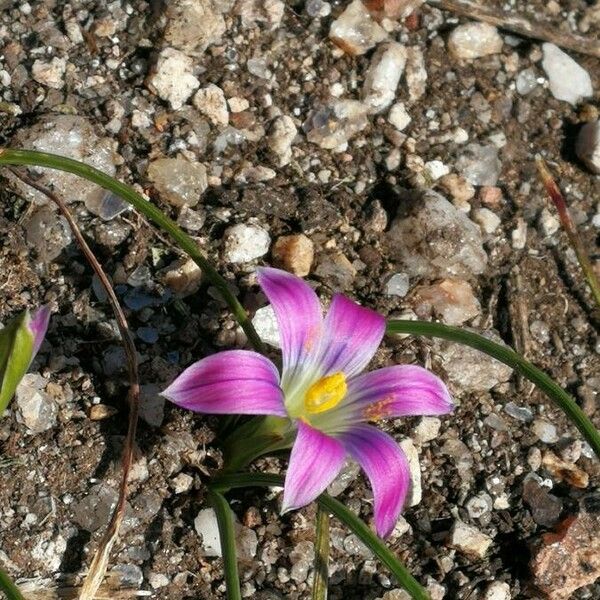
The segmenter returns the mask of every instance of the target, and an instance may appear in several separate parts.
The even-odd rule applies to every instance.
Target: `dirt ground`
[[[49,0],[25,3],[0,0],[0,146],[36,145],[35,140],[51,127],[74,131],[89,145],[85,156],[145,193],[189,232],[252,313],[267,303],[256,285],[255,266],[277,262],[274,246],[282,236],[305,234],[315,250],[308,278],[324,301],[339,290],[386,315],[441,319],[494,335],[521,352],[573,394],[586,413],[600,426],[598,312],[536,174],[534,156],[541,153],[558,175],[587,250],[599,265],[600,181],[578,158],[573,147],[581,124],[599,118],[600,60],[567,52],[590,76],[595,94],[574,106],[553,96],[542,63],[541,43],[501,31],[502,46],[485,57],[464,60],[448,51],[449,35],[467,20],[425,4],[407,19],[387,19],[387,37],[411,49],[406,74],[393,94],[412,120],[401,130],[389,121],[390,107],[341,123],[348,142],[323,148],[319,119],[332,120],[339,98],[365,101],[364,81],[381,41],[358,57],[347,54],[328,39],[331,24],[349,4],[345,1],[217,0],[201,24],[180,22],[194,2],[122,1]],[[54,211],[5,178],[0,195],[0,321],[44,301],[54,308],[47,340],[10,409],[0,420],[0,565],[41,599],[81,582],[114,503],[127,422],[125,365],[112,312],[90,269]],[[543,536],[568,517],[580,514],[582,502],[598,491],[600,464],[568,419],[529,383],[482,357],[438,341],[401,337],[386,340],[373,365],[416,362],[430,367],[449,382],[458,409],[439,423],[417,418],[394,420],[382,426],[398,439],[411,438],[420,460],[422,499],[405,511],[389,545],[436,599],[489,600],[546,598],[536,587],[530,561],[546,543]],[[221,466],[217,418],[195,415],[162,403],[157,394],[185,365],[217,350],[244,346],[245,338],[216,292],[198,273],[181,275],[178,248],[139,215],[61,177],[51,182],[66,198],[124,303],[140,356],[143,393],[137,456],[124,531],[111,557],[112,589],[143,590],[152,599],[226,598],[221,559],[212,555],[196,518],[206,506],[205,483]],[[264,600],[311,598],[315,506],[279,516],[280,492],[250,489],[228,495],[240,524],[243,596]],[[336,520],[332,520],[331,599],[404,599],[385,569]],[[489,3],[503,10],[509,5],[548,25],[594,38],[600,34],[600,10],[589,1]],[[349,464],[336,488],[339,500],[370,522],[372,495],[362,476]],[[147,167],[161,157],[176,158],[205,166],[195,181],[183,167],[168,167],[185,182],[175,192]],[[267,249],[254,251],[260,240],[251,240],[250,260],[233,261],[229,227],[242,224],[267,237]],[[228,125],[211,114],[194,94],[213,83],[228,100]],[[465,522],[490,542],[481,555],[451,541],[455,526]],[[166,93],[157,75],[164,49],[178,45],[185,74],[166,68]],[[286,159],[274,135],[283,115],[294,125]],[[423,192],[441,194],[446,217],[424,212]],[[586,482],[579,487],[549,463],[558,456]],[[276,457],[259,460],[255,468],[283,474],[286,460]],[[600,584],[588,584],[572,594],[573,599],[600,598]],[[516,81],[528,68],[534,74],[530,91],[521,94]],[[464,296],[440,293],[442,279],[460,287]],[[179,103],[172,89],[189,80],[191,91]],[[401,273],[405,289],[392,291],[389,279]],[[499,596],[489,595],[493,581],[509,584]],[[44,146],[59,153],[67,133]],[[96,405],[108,408],[100,421],[89,418]],[[469,183],[469,168],[479,169],[482,183]],[[482,167],[481,146],[494,156]],[[182,40],[203,34],[205,45]]]

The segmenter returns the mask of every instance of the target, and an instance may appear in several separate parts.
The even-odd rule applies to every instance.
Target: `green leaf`
[[[328,573],[330,546],[329,523],[329,513],[320,504],[317,511],[315,553],[314,570],[314,577],[312,595],[312,600],[327,600],[328,592]]]
[[[25,600],[24,596],[23,596],[18,588],[12,581],[8,575],[0,568],[0,589],[5,595],[8,600]]]
[[[541,390],[559,407],[578,429],[593,449],[596,455],[600,458],[600,434],[593,424],[569,394],[542,371],[530,363],[512,349],[494,342],[483,336],[464,329],[432,322],[401,320],[388,320],[387,325],[387,333],[392,334],[403,333],[423,336],[440,338],[466,345],[481,351],[511,367],[527,378]]]
[[[409,592],[414,600],[430,600],[426,591],[412,576],[406,568],[385,544],[368,526],[341,503],[327,494],[321,494],[316,500],[322,508],[332,513],[350,529],[375,555],[381,562],[385,564],[401,586]],[[223,493],[233,488],[254,487],[283,487],[283,478],[277,475],[261,473],[234,473],[215,477],[209,487],[215,492]]]
[[[234,527],[232,511],[223,495],[216,491],[209,489],[209,500],[216,513],[224,565],[225,578],[228,600],[241,600],[240,580],[238,571],[236,553],[236,537]]]
[[[27,310],[7,324],[7,326],[0,330],[0,416],[13,396],[18,385],[32,361],[34,352],[34,336],[29,327],[30,316]]]

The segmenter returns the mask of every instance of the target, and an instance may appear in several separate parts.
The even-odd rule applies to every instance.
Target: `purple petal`
[[[259,284],[266,295],[274,310],[280,330],[284,373],[294,371],[297,365],[305,361],[308,356],[317,350],[322,330],[322,313],[319,300],[313,289],[300,278],[281,270],[270,268],[259,268],[257,271]]]
[[[452,400],[447,388],[440,378],[424,368],[414,365],[398,365],[380,369],[357,376],[348,382],[348,394],[340,410],[358,412],[362,420],[376,420],[387,418],[421,415],[439,415],[451,412],[453,408]]]
[[[298,434],[291,452],[288,469],[285,480],[282,512],[304,506],[313,501],[333,480],[341,469],[346,454],[343,445],[338,441],[314,428],[302,421],[298,421]]]
[[[46,334],[49,323],[51,311],[49,306],[45,305],[36,310],[32,315],[29,324],[29,328],[34,337],[32,357],[36,355],[40,348]]]
[[[406,499],[410,484],[410,471],[407,459],[404,453],[395,441],[388,435],[371,426],[363,424],[355,426],[338,436],[348,452],[360,465],[365,472],[370,481],[373,492],[374,502],[374,517],[376,530],[380,537],[387,537],[393,530]]]
[[[375,353],[383,337],[385,330],[385,318],[376,312],[362,306],[340,294],[335,294],[324,324],[324,337],[322,341],[321,354],[319,361],[323,373],[329,373],[343,371],[346,377],[351,377],[361,372],[367,365]]]
[[[244,350],[232,350],[218,353],[205,358],[188,367],[161,395],[179,406],[198,412],[216,414],[246,414],[287,416],[283,401],[283,394],[279,386],[279,377],[277,369],[268,359],[257,353]]]

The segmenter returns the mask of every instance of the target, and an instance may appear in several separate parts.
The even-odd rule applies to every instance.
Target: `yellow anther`
[[[336,406],[345,397],[347,390],[346,378],[342,372],[338,372],[322,378],[310,386],[304,397],[304,406],[306,411],[311,414],[317,414],[328,410]]]

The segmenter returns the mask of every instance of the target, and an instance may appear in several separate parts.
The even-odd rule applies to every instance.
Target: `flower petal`
[[[232,350],[218,353],[205,358],[188,367],[161,395],[180,406],[198,412],[216,414],[250,414],[287,416],[283,401],[283,394],[279,386],[279,376],[276,367],[268,359],[257,353],[244,350]]]
[[[441,379],[426,369],[415,365],[398,365],[380,369],[357,376],[348,382],[348,393],[340,410],[354,414],[359,420],[378,420],[386,418],[421,415],[439,415],[451,412],[453,408],[452,400],[447,388]]]
[[[375,353],[383,337],[385,330],[385,318],[374,311],[364,307],[340,294],[335,294],[328,313],[325,318],[324,331],[319,362],[324,374],[343,371],[346,377],[351,377],[361,372],[367,365]]]
[[[35,356],[39,350],[46,334],[50,318],[51,311],[49,306],[45,305],[37,309],[31,316],[29,323],[29,328],[33,336],[33,356]]]
[[[338,441],[314,428],[302,421],[298,421],[298,434],[291,452],[288,469],[285,480],[282,512],[304,506],[313,501],[330,484],[341,469],[346,454],[343,445]]]
[[[282,270],[270,268],[259,268],[257,271],[259,284],[266,295],[274,310],[279,327],[281,338],[284,379],[286,374],[295,371],[296,366],[306,360],[308,356],[316,351],[321,334],[323,322],[320,302],[314,290],[300,278]]]
[[[338,436],[348,452],[360,465],[365,472],[370,481],[374,498],[374,519],[377,532],[380,537],[386,537],[392,532],[405,501],[410,486],[410,471],[407,459],[403,452],[394,439],[388,435],[369,425],[362,424],[355,426]]]

